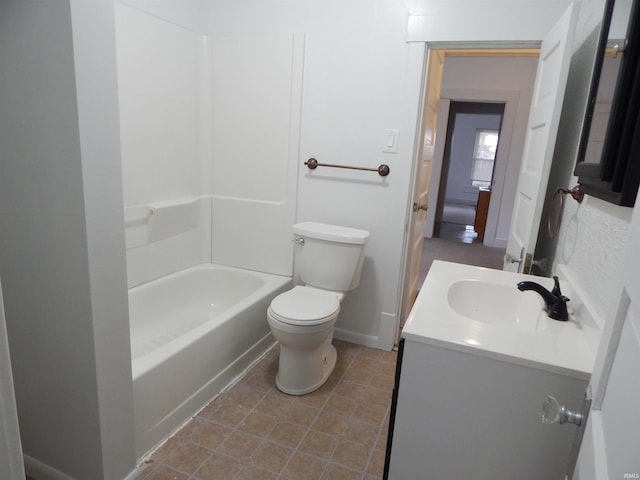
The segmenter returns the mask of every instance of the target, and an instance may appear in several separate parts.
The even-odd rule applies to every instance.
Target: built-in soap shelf
[[[134,225],[141,223],[147,223],[151,217],[155,212],[154,208],[146,205],[139,205],[125,208],[124,220],[125,222],[125,228]]]
[[[125,236],[126,248],[130,249],[180,234],[198,227],[202,202],[211,202],[209,197],[183,199],[128,207],[124,209]]]
[[[130,288],[163,276],[198,264],[211,262],[211,213],[212,197],[203,196],[164,201],[126,207],[124,211],[127,267],[127,283]]]

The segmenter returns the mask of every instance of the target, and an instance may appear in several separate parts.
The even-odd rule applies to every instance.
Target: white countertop
[[[571,299],[569,303],[569,321],[563,322],[547,318],[542,299],[535,291],[519,292],[515,284],[523,280],[535,281],[550,290],[554,286],[551,278],[539,277],[441,261],[434,261],[402,331],[402,338],[426,344],[430,344],[575,377],[588,379],[592,372],[600,331],[592,318],[569,284],[561,280],[562,293]],[[457,302],[456,295],[450,295],[450,287],[460,281],[481,282],[505,291],[505,303],[522,301],[521,309],[535,310],[530,316],[534,317],[533,327],[524,328],[508,319],[500,319],[496,313],[496,323],[491,320],[480,321],[460,313],[453,308],[450,302]],[[501,302],[489,301],[489,305],[482,306],[485,310],[495,304],[496,312],[501,312]],[[510,287],[514,293],[512,297]]]

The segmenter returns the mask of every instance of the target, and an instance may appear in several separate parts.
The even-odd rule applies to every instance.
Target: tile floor
[[[277,368],[277,348],[273,349],[231,388],[217,397],[153,454],[141,467],[140,480],[254,480],[271,479],[294,480],[373,480],[382,478],[389,414],[397,354],[334,340],[338,355],[337,366],[326,384],[317,391],[298,397],[285,395],[276,389],[274,379]]]

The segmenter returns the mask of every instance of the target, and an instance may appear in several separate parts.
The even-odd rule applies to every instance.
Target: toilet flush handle
[[[296,238],[292,240],[296,245],[300,245],[301,246],[305,244],[305,242],[304,238]]]

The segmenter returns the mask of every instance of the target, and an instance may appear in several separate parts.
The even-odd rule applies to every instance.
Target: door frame
[[[396,293],[397,314],[393,316],[393,321],[386,322],[380,321],[379,346],[384,349],[390,349],[397,346],[400,336],[400,326],[409,312],[403,311],[403,300],[408,293],[404,291],[409,288],[406,276],[410,254],[410,237],[409,233],[412,211],[412,205],[417,184],[416,177],[419,173],[421,160],[419,153],[419,143],[422,137],[422,119],[424,112],[424,97],[427,86],[425,84],[430,50],[466,50],[478,45],[468,42],[461,41],[443,42],[434,42],[413,40],[408,42],[408,63],[407,78],[416,79],[407,89],[406,105],[411,116],[416,115],[412,119],[412,130],[413,144],[411,173],[409,179],[409,185],[405,211],[403,251],[398,280],[399,287]],[[515,49],[524,51],[539,48],[541,41],[483,41],[480,47],[485,50],[511,50]],[[444,135],[436,135],[434,157],[434,163],[437,155],[443,156],[444,143],[438,142],[438,138]],[[445,117],[439,110],[436,131],[441,131],[442,122]],[[429,202],[432,201],[432,187],[430,183]],[[434,166],[432,161],[431,173],[433,182]],[[515,106],[511,105],[509,109],[509,114]],[[441,165],[438,174],[438,181],[441,174]],[[505,102],[505,115],[507,115],[507,106]],[[503,178],[501,186],[505,185]],[[499,211],[492,214],[497,215]]]
[[[426,237],[433,236],[438,207],[439,193],[443,171],[444,155],[446,139],[445,131],[449,128],[448,121],[451,102],[471,102],[504,103],[505,107],[500,132],[500,144],[496,157],[491,196],[483,245],[505,248],[507,239],[497,239],[497,230],[504,190],[506,175],[509,164],[511,145],[520,95],[518,91],[508,90],[492,90],[470,89],[442,88],[440,94],[440,109],[438,115],[439,120],[438,124],[434,156],[432,166],[429,193],[429,203],[431,207],[427,214]]]

